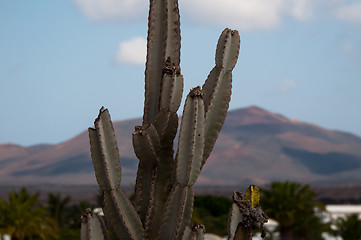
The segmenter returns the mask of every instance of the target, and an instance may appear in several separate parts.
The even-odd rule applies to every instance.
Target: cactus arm
[[[181,186],[180,184],[176,184],[173,188],[171,193],[166,204],[165,209],[159,232],[158,239],[161,240],[177,239],[181,223],[184,213],[186,202],[188,190],[189,188],[186,186]]]
[[[154,125],[157,130],[160,137],[162,146],[160,151],[158,155],[159,163],[156,168],[156,176],[154,180],[154,190],[152,193],[151,200],[148,211],[145,227],[145,233],[147,239],[155,239],[159,231],[159,223],[161,219],[164,209],[165,204],[172,188],[172,171],[174,165],[173,156],[174,151],[173,148],[173,140],[176,135],[177,131],[178,123],[178,115],[174,112],[170,112],[163,110],[161,110],[156,119]]]
[[[176,0],[151,0],[150,3],[147,45],[147,58],[145,76],[145,99],[143,120],[143,124],[148,123],[152,123],[156,117],[160,109],[160,102],[162,87],[164,68],[166,60],[170,62],[177,70],[177,73],[180,73],[179,65],[180,61],[180,29],[178,5]]]
[[[204,225],[195,225],[197,226],[193,227],[193,231],[194,231],[196,236],[195,239],[196,240],[204,240],[205,234],[205,229]]]
[[[185,208],[178,236],[178,240],[182,240],[187,228],[190,224],[192,216],[194,199],[194,191],[193,186],[189,186],[187,196]]]
[[[220,70],[222,69],[227,72],[228,71],[232,71],[236,63],[239,54],[240,42],[240,37],[237,31],[233,31],[229,29],[225,29],[222,33],[218,40],[215,61],[215,66],[213,70],[217,73],[210,74],[202,88],[205,93],[205,100],[206,110],[207,110],[211,100],[218,94],[223,94],[215,91],[215,86],[221,84],[222,80]]]
[[[168,148],[170,145],[173,150],[173,142],[175,137],[177,133],[178,125],[178,117],[176,113],[177,112],[173,112],[162,110],[161,110],[156,119],[154,123],[154,125],[157,130],[160,137],[162,146],[167,146]],[[172,156],[173,158],[173,153]]]
[[[98,135],[96,129],[90,128],[88,130],[89,135],[91,152],[91,156],[95,172],[96,179],[100,187],[100,189],[105,189],[110,188],[109,177],[104,177],[106,172],[104,164],[102,157],[101,148],[99,142]]]
[[[252,229],[250,228],[244,227],[243,228],[242,223],[240,223],[236,231],[235,236],[233,239],[236,240],[252,240]]]
[[[159,102],[161,87],[162,73],[162,69],[165,59],[164,55],[165,53],[165,31],[164,24],[166,16],[165,17],[164,10],[165,6],[163,0],[151,0],[149,10],[148,28],[147,47],[147,57],[145,75],[145,100],[144,107],[143,124],[148,123],[152,123],[158,113],[159,109]]]
[[[110,223],[115,234],[118,239],[144,240],[144,232],[142,224],[140,219],[138,216],[136,211],[127,196],[121,188],[116,188],[112,190],[105,192],[104,207],[104,213],[108,223]]]
[[[188,94],[184,108],[181,125],[179,136],[177,157],[176,158],[176,180],[178,184],[190,186],[194,184],[198,176],[199,176],[202,162],[204,142],[204,112],[203,93],[200,89],[200,87],[196,87]]]
[[[181,240],[190,240],[194,239],[192,237],[192,231],[189,226],[186,226],[182,237]]]
[[[89,127],[89,133],[91,153],[93,163],[95,171],[96,178],[102,190],[109,190],[114,188],[120,185],[121,177],[121,171],[119,159],[119,153],[113,127],[108,110],[102,107],[98,117],[95,121],[95,129]]]
[[[145,229],[147,239],[156,239],[159,229],[162,216],[164,213],[164,208],[169,195],[172,188],[171,181],[172,171],[174,163],[173,160],[173,145],[161,149],[159,156],[160,162],[157,166],[156,172],[156,176],[154,182],[154,191],[152,192],[151,201],[149,207],[145,226],[146,230]]]
[[[239,33],[235,30],[233,31],[227,28],[222,32],[222,33],[219,39],[219,41],[217,47],[215,60],[216,66],[224,68],[227,71],[232,71],[235,66],[238,58],[240,45],[240,38]]]
[[[205,118],[205,128],[206,138],[203,156],[203,161],[202,165],[204,165],[212,150],[221,129],[224,123],[229,105],[232,85],[232,71],[236,63],[238,57],[240,45],[240,38],[238,32],[226,28],[222,33],[217,44],[216,59],[216,65],[211,72],[202,88],[205,94],[204,100],[206,113]]]
[[[187,227],[186,227],[182,238],[179,239],[184,240],[204,240],[205,234],[205,229],[204,225],[201,225],[197,224],[193,226],[191,230],[188,225]]]
[[[95,217],[100,224],[101,229],[102,231],[102,235],[100,236],[103,236],[104,240],[109,240],[109,238],[107,230],[105,223],[103,219],[99,214],[95,214]]]
[[[173,112],[177,112],[178,109],[180,105],[183,91],[183,76],[180,74],[175,72],[175,70],[171,69],[169,73],[165,73],[161,93],[161,98],[160,109],[163,109],[167,111]]]
[[[231,72],[226,72],[222,69],[216,68],[211,71],[208,79],[213,78],[214,75],[218,80],[222,80],[222,82],[214,85],[214,89],[213,96],[205,96],[205,105],[206,112],[205,119],[205,141],[202,166],[204,165],[210,154],[212,150],[217,139],[219,133],[224,123],[229,105],[230,100],[230,96],[232,84],[231,80],[232,78]],[[205,85],[209,83],[207,79]],[[203,89],[206,89],[206,86],[203,86]]]
[[[233,203],[229,212],[227,227],[228,233],[228,240],[233,240],[235,236],[238,225],[241,222],[242,218],[239,208],[235,203]]]
[[[81,240],[88,240],[90,238],[89,235],[89,229],[87,225],[87,224],[82,222],[81,226],[81,230],[80,235]]]
[[[136,183],[135,187],[134,200],[134,204],[138,214],[144,226],[147,213],[152,192],[154,189],[154,180],[156,172],[156,167],[159,161],[157,156],[161,146],[159,137],[157,131],[153,125],[147,125],[142,128],[135,131],[132,136],[134,150],[136,155],[139,160]]]
[[[101,217],[97,214],[93,214],[90,209],[87,209],[86,213],[82,215],[81,234],[81,240],[107,240],[109,239],[106,228],[104,222]]]
[[[179,68],[180,62],[180,50],[181,46],[180,25],[180,18],[179,14],[178,1],[176,0],[165,0],[166,5],[167,25],[167,35],[166,42],[165,59],[167,60],[169,59],[176,68]]]

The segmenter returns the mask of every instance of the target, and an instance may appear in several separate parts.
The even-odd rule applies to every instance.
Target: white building
[[[6,235],[1,235],[0,233],[0,240],[11,240],[10,236],[5,234]]]
[[[361,219],[361,205],[326,205],[326,212],[324,215],[325,221],[331,221],[336,220],[339,218],[346,218],[347,216],[355,214],[358,215],[359,219]]]

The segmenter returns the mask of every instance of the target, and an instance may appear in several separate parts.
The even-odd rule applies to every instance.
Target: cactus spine
[[[132,136],[133,148],[139,162],[133,203],[131,203],[120,186],[121,174],[118,149],[113,127],[108,110],[102,107],[92,129],[89,127],[90,148],[97,181],[104,197],[104,211],[106,223],[114,238],[138,240],[145,239],[173,240],[203,239],[205,229],[201,224],[191,227],[190,220],[192,215],[194,196],[193,186],[215,143],[226,117],[231,93],[232,71],[237,61],[240,45],[239,32],[228,29],[223,31],[218,41],[215,60],[215,66],[202,87],[197,87],[191,90],[186,99],[181,122],[177,153],[174,158],[173,142],[177,132],[178,124],[177,111],[181,102],[183,90],[183,78],[180,68],[180,26],[178,4],[178,0],[150,0],[147,47],[147,58],[145,74],[145,96],[143,120],[142,126],[137,126]],[[89,212],[83,216],[82,239],[109,239],[100,217]],[[234,205],[231,211],[230,239],[235,238],[238,226],[234,221],[240,221],[241,214]]]

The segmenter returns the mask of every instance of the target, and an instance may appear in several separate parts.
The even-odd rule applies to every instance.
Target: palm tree
[[[70,223],[70,227],[72,228],[79,229],[79,226],[81,226],[81,218],[80,216],[89,208],[93,208],[88,201],[84,200],[83,200],[78,203],[79,204],[74,205],[73,204],[71,208]]]
[[[63,198],[58,194],[49,193],[48,196],[48,208],[50,216],[54,218],[58,224],[58,227],[62,228],[66,227],[69,223],[69,206],[71,199],[69,196],[67,196]]]
[[[35,236],[44,239],[57,238],[56,234],[57,230],[55,221],[47,215],[47,210],[43,207],[41,205],[38,199],[39,193],[31,194],[23,187],[19,193],[13,192],[9,193],[7,201],[0,199],[0,209],[1,213],[0,224],[0,233],[10,235],[11,239],[18,240],[30,239]]]
[[[361,238],[361,221],[356,214],[355,214],[348,216],[346,219],[340,218],[337,223],[338,231],[338,233],[343,239],[348,240],[360,240]]]
[[[279,231],[281,240],[302,239],[310,239],[314,240],[319,239],[323,239],[321,235],[323,231],[327,231],[327,226],[321,222],[321,220],[315,215],[315,209],[325,209],[322,204],[314,202],[313,199],[317,195],[312,191],[311,191],[308,185],[302,185],[298,183],[286,181],[287,182],[272,182],[270,186],[266,189],[262,189],[261,205],[265,213],[271,218],[275,219],[279,224]]]

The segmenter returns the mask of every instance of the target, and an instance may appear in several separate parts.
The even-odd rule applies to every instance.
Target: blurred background
[[[123,120],[142,116],[143,107],[144,69],[147,29],[148,1],[144,0],[92,0],[40,1],[2,0],[0,4],[0,79],[1,128],[0,143],[10,142],[26,146],[42,143],[61,143],[89,127],[101,106],[109,108],[114,120]],[[181,16],[182,46],[181,66],[185,81],[184,96],[194,86],[201,85],[214,65],[214,53],[218,37],[225,27],[236,29],[241,33],[241,51],[238,64],[234,71],[234,82],[231,109],[255,105],[291,118],[316,124],[331,129],[336,129],[361,135],[361,117],[359,95],[361,88],[361,5],[359,1],[345,0],[272,0],[268,1],[230,0],[181,0],[179,4]]]
[[[214,64],[214,56],[218,37],[225,27],[238,30],[241,36],[241,49],[238,62],[233,72],[233,87],[229,113],[218,141],[196,185],[196,197],[193,221],[206,225],[207,231],[223,237],[226,233],[226,220],[233,190],[245,191],[249,184],[256,184],[262,189],[261,202],[272,219],[266,229],[268,239],[286,239],[282,228],[295,239],[361,239],[360,209],[361,199],[361,100],[361,2],[354,0],[180,0],[182,45],[181,52],[181,70],[185,80],[183,99],[191,88],[203,84]],[[16,239],[79,239],[80,213],[89,207],[97,209],[101,206],[89,152],[87,128],[91,126],[102,105],[109,109],[117,137],[122,169],[122,184],[131,198],[138,161],[134,155],[130,138],[135,126],[140,124],[143,111],[148,0],[69,0],[39,1],[0,0],[0,237]],[[301,197],[297,206],[279,192],[291,192],[292,199]],[[28,225],[16,225],[19,219],[44,227],[40,230]],[[274,215],[275,206],[283,207],[277,211],[285,215]],[[29,215],[16,214],[27,211]]]

